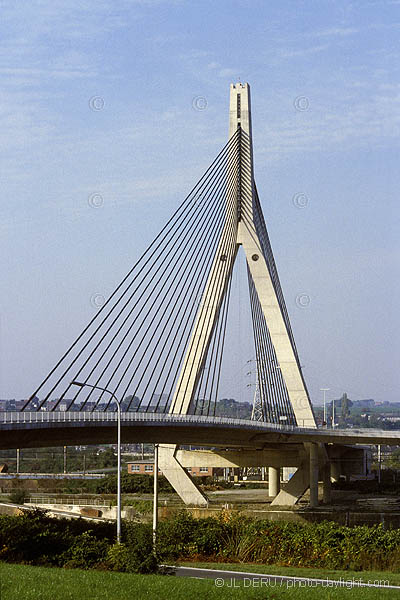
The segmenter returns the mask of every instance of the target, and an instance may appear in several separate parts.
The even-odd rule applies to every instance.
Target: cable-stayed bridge
[[[240,83],[230,86],[229,133],[228,142],[152,243],[102,307],[28,399],[21,414],[0,423],[3,444],[13,444],[9,432],[29,445],[43,445],[55,436],[67,443],[65,438],[108,442],[117,407],[122,409],[123,441],[147,441],[164,442],[160,452],[160,469],[187,503],[203,504],[207,501],[184,468],[186,459],[179,445],[191,444],[237,448],[228,460],[219,453],[203,454],[199,460],[224,461],[243,466],[270,466],[270,476],[276,483],[276,504],[294,503],[309,486],[314,505],[319,468],[323,472],[328,496],[330,477],[328,473],[334,453],[340,456],[350,452],[339,445],[354,438],[364,442],[367,436],[317,430],[312,406],[304,378],[254,178],[250,94],[249,85]],[[257,368],[257,423],[225,420],[217,413],[232,285],[232,273],[239,252],[245,252],[253,337]],[[297,466],[297,471],[285,490],[279,493],[278,470],[279,466]],[[335,450],[325,447],[326,443],[335,443]],[[354,449],[353,455],[358,457],[361,451]]]

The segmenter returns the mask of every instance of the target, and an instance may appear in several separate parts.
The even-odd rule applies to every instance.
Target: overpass
[[[292,425],[280,425],[259,421],[195,415],[121,412],[121,438],[123,443],[145,442],[158,444],[167,449],[172,445],[195,445],[210,448],[202,451],[188,451],[177,447],[174,458],[182,471],[188,466],[207,466],[231,468],[269,465],[270,487],[275,492],[273,504],[294,504],[310,486],[311,505],[318,504],[318,480],[323,479],[324,503],[331,503],[331,481],[339,478],[341,474],[349,475],[363,472],[365,453],[361,444],[377,444],[400,445],[400,431],[389,431],[369,429],[326,429],[302,428]],[[60,445],[71,445],[115,443],[117,416],[116,412],[29,412],[0,412],[0,448],[27,448]],[[297,471],[283,490],[279,491],[279,480],[273,476],[284,466],[296,467]],[[160,462],[161,471],[164,465]]]
[[[224,448],[262,449],[271,444],[301,444],[306,443],[329,444],[377,444],[400,445],[400,431],[391,431],[372,429],[326,429],[302,428],[292,425],[281,425],[251,420],[195,415],[136,412],[121,412],[121,435],[122,443],[141,443],[195,445]],[[47,412],[15,411],[13,412],[0,412],[0,449],[46,447],[64,445],[115,444],[116,436],[117,413],[112,411],[77,412]]]

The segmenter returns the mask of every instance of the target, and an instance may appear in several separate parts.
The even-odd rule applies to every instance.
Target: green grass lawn
[[[312,600],[368,600],[373,599],[390,600],[400,596],[395,590],[369,589],[358,588],[351,590],[343,588],[337,589],[286,587],[286,585],[274,587],[251,587],[237,581],[238,587],[231,587],[229,581],[219,588],[213,581],[155,575],[140,575],[97,571],[69,570],[0,563],[0,600],[156,600],[261,600],[294,600],[305,598]]]

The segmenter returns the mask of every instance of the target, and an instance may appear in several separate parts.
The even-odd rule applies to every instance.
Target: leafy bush
[[[19,489],[19,490],[12,491],[9,497],[11,503],[19,505],[23,505],[27,498],[27,493],[23,490]]]
[[[151,525],[122,522],[122,534],[125,544],[115,545],[115,525],[111,523],[96,523],[79,518],[70,520],[52,518],[48,516],[47,512],[40,509],[32,509],[19,516],[0,515],[0,560],[11,562],[85,569],[102,568],[142,573],[148,573],[157,571],[157,561],[153,553],[152,540],[152,530]]]
[[[124,507],[127,506],[134,508],[138,513],[142,515],[146,515],[152,513],[153,509],[153,502],[150,500],[142,500],[128,499],[124,499],[123,502]]]
[[[157,539],[157,560],[163,562],[179,558],[206,559],[253,562],[294,566],[360,570],[400,570],[400,530],[385,530],[382,525],[349,528],[332,522],[317,523],[277,522],[250,519],[236,512],[221,511],[219,518],[194,519],[187,511],[182,511],[173,518],[159,523]],[[32,564],[87,568],[102,568],[141,573],[156,572],[157,561],[152,549],[152,529],[150,524],[137,523],[122,521],[122,545],[115,545],[115,523],[97,523],[80,519],[71,520],[50,518],[42,509],[27,510],[22,516],[0,516],[0,560]]]
[[[173,517],[173,518],[160,522],[158,527],[157,546],[157,551],[164,560],[172,559],[173,560],[181,556],[189,555],[193,553],[193,544],[196,534],[198,523],[188,512],[183,510]]]
[[[108,523],[94,523],[79,519],[57,519],[49,517],[46,511],[39,509],[26,511],[20,516],[12,516],[4,515],[0,516],[0,560],[11,562],[21,562],[31,564],[39,564],[60,565],[73,558],[68,552],[72,547],[76,547],[78,539],[81,544],[86,538],[81,539],[82,534],[90,531],[92,538],[110,545],[115,536],[115,527]],[[99,561],[103,557],[99,554]]]
[[[107,563],[111,570],[126,572],[132,572],[144,574],[157,572],[158,567],[155,555],[151,553],[146,556],[140,556],[140,558],[144,560],[138,560],[139,557],[137,553],[132,553],[131,548],[127,545],[122,543],[120,544],[115,544],[109,548],[107,558]]]
[[[238,513],[222,512],[218,520],[210,518],[196,520],[184,511],[172,519],[159,523],[158,552],[161,560],[182,558],[223,560],[292,566],[361,570],[398,570],[400,566],[400,530],[385,530],[382,525],[351,527],[341,526],[333,522],[312,523],[276,522],[246,518]]]
[[[154,486],[154,479],[152,475],[146,475],[122,473],[121,476],[121,489],[122,493],[152,493]],[[117,479],[116,475],[110,474],[96,483],[96,493],[113,494],[117,493]],[[165,477],[159,477],[159,491],[161,492],[176,493]]]
[[[67,550],[71,542],[71,536],[67,530],[61,531],[57,528],[52,527],[51,519],[46,515],[45,511],[36,509],[24,512],[21,516],[0,516],[0,559],[11,562],[21,562],[35,564],[56,564],[55,556]]]
[[[153,546],[152,527],[150,524],[127,522],[123,522],[122,536],[130,555],[130,560],[129,564],[132,571],[139,573],[147,573],[154,572],[157,568],[157,562],[153,553]]]
[[[65,567],[70,568],[74,568],[89,569],[97,566],[105,560],[109,547],[107,540],[99,540],[94,536],[92,531],[87,531],[75,538],[73,544],[69,547],[67,551],[60,556],[60,564]]]

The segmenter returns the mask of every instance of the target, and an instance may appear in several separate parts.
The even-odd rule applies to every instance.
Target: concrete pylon
[[[304,444],[304,449],[306,458],[302,459],[294,474],[288,482],[272,502],[273,505],[292,505],[296,504],[308,488],[310,488],[310,506],[318,506],[318,484],[319,480],[323,480],[323,501],[326,505],[331,503],[331,468],[333,464],[328,456],[327,450],[324,444],[312,443],[309,442]]]
[[[319,472],[318,443],[310,443],[310,507],[314,507],[318,506],[318,488]]]
[[[341,470],[340,459],[336,458],[335,458],[331,461],[330,466],[330,472],[331,478],[333,482],[338,482],[340,478]]]
[[[310,464],[309,455],[301,462],[301,463],[293,475],[285,486],[274,499],[271,504],[277,506],[290,506],[296,504],[301,496],[306,492],[310,485]]]
[[[164,444],[159,446],[159,467],[161,471],[167,478],[170,483],[187,505],[206,506],[208,502],[207,498],[197,486],[186,470],[182,466],[176,458],[176,453],[179,446],[172,444]]]
[[[331,466],[329,461],[326,461],[326,462],[323,467],[323,503],[326,504],[331,504]]]
[[[239,129],[238,148],[233,147],[229,152],[238,152],[237,159],[234,163],[235,175],[227,174],[227,199],[225,224],[204,291],[186,352],[170,409],[171,413],[187,414],[190,410],[198,382],[207,357],[208,349],[226,291],[239,246],[243,246],[248,266],[269,332],[279,366],[298,425],[312,428],[316,427],[313,410],[298,361],[297,355],[267,262],[260,236],[268,237],[260,207],[258,202],[254,180],[250,88],[249,83],[239,83],[230,85],[229,140]],[[185,481],[185,489],[190,487],[185,474],[181,478],[177,476],[178,464],[174,457],[176,445],[165,449],[160,448],[159,455],[164,464],[163,473],[186,503],[188,497],[191,503],[206,504],[192,481],[192,492],[184,491],[181,482]],[[227,249],[225,231],[236,232],[236,247]]]
[[[270,467],[268,469],[268,484],[269,496],[276,497],[280,490],[280,468]]]

